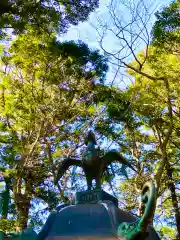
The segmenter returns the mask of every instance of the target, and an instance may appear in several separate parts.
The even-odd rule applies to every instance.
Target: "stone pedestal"
[[[75,198],[75,204],[80,204],[97,203],[101,201],[111,201],[117,208],[118,206],[118,199],[114,197],[106,192],[102,190],[92,190],[94,191],[89,191],[77,192]]]

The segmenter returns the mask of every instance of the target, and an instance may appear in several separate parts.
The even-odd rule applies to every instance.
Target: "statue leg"
[[[99,175],[96,179],[96,188],[97,190],[101,190],[101,177]]]
[[[88,189],[86,190],[91,190],[92,188],[92,179],[91,179],[87,177],[86,179],[87,181],[87,185]]]

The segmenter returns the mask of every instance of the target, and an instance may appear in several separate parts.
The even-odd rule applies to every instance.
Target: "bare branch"
[[[150,26],[149,28],[151,17],[157,7],[153,8],[154,2],[147,5],[144,1],[117,0],[111,0],[108,8],[110,20],[106,17],[106,20],[103,21],[98,19],[99,25],[96,29],[100,38],[99,42],[100,46],[105,53],[111,57],[111,63],[118,67],[123,65],[126,69],[130,69],[139,74],[152,80],[161,80],[165,81],[163,77],[155,77],[150,75],[142,70],[143,66],[147,60],[149,47],[150,43]],[[113,44],[110,45],[106,43],[106,39],[112,38],[113,42],[117,41],[114,47]],[[145,47],[144,56],[138,57],[137,53]],[[139,67],[135,67],[128,63],[134,59],[137,63]],[[112,49],[113,46],[116,50]]]

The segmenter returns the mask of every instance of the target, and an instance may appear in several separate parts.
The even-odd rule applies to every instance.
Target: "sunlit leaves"
[[[14,220],[2,219],[4,220],[0,220],[0,231],[5,232],[15,232],[16,230],[16,221]]]
[[[180,36],[179,25],[180,27],[180,17],[179,12],[180,2],[179,0],[175,0],[168,6],[163,8],[163,10],[156,13],[156,21],[153,28],[153,44],[173,53],[174,52],[179,52]]]
[[[1,152],[2,169],[4,176],[9,176],[12,180],[13,187],[12,191],[17,190],[20,195],[30,198],[34,197],[43,200],[49,205],[51,211],[62,200],[52,184],[57,163],[64,157],[71,153],[72,149],[77,147],[82,140],[82,132],[87,126],[92,117],[96,115],[98,108],[93,103],[93,90],[99,81],[103,82],[107,69],[107,59],[100,55],[98,51],[91,51],[86,44],[79,42],[68,42],[62,43],[56,40],[53,33],[52,35],[45,33],[41,35],[29,28],[29,33],[21,35],[13,41],[8,53],[2,57],[0,92],[1,104],[0,108],[1,116]],[[65,185],[67,179],[63,179],[62,185]],[[18,186],[15,184],[20,181]]]
[[[147,132],[146,135],[149,140],[149,144],[143,149],[141,149],[141,155],[143,154],[145,158],[144,165],[144,171],[152,172],[153,175],[158,172],[162,165],[162,156],[161,145],[167,135],[167,134],[172,123],[172,131],[167,143],[165,151],[164,151],[167,155],[167,166],[172,164],[172,166],[177,165],[177,160],[176,155],[179,150],[178,145],[172,143],[178,141],[179,136],[177,135],[179,122],[179,104],[179,76],[180,74],[179,59],[178,55],[171,52],[167,52],[167,50],[153,46],[149,47],[148,56],[144,65],[142,71],[153,76],[154,80],[144,77],[143,74],[136,73],[130,70],[127,71],[131,76],[135,77],[135,81],[126,92],[131,100],[132,108],[134,110],[142,125],[140,131]],[[174,201],[165,202],[160,206],[160,210],[166,208],[166,212],[163,216],[169,224],[170,223],[174,222],[172,215],[172,206],[175,207]],[[162,174],[159,193],[162,203],[164,198],[163,193],[166,193],[166,189],[169,188],[169,182],[166,170],[165,169]],[[179,193],[176,190],[175,193],[169,192],[169,199],[171,195],[170,194],[175,195]],[[177,186],[178,182],[174,178],[173,185]],[[132,62],[130,66],[136,66],[136,62]],[[165,228],[164,230],[164,235],[168,235]],[[170,105],[172,108],[172,116],[170,113]],[[176,175],[176,170],[174,168],[173,175]],[[141,58],[141,52],[138,57]],[[157,215],[159,210],[157,206]],[[168,89],[166,83],[166,82],[168,82]],[[137,140],[137,135],[135,135],[135,136]]]

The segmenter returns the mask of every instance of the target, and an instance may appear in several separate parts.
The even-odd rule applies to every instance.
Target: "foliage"
[[[141,119],[141,123],[149,128],[149,133],[147,133],[148,137],[154,142],[154,148],[156,151],[156,155],[153,162],[154,168],[152,170],[156,179],[159,177],[159,169],[164,169],[161,173],[161,179],[159,183],[160,188],[159,195],[164,201],[160,208],[166,208],[166,213],[165,217],[168,224],[173,223],[171,208],[173,206],[176,219],[176,224],[178,229],[178,219],[179,215],[178,200],[178,192],[176,189],[179,183],[174,176],[178,173],[176,169],[178,162],[177,156],[179,152],[178,146],[175,142],[179,142],[178,132],[179,126],[179,115],[176,109],[179,109],[179,84],[177,79],[179,78],[180,72],[178,56],[164,51],[161,51],[155,47],[150,47],[147,60],[143,67],[143,70],[149,73],[156,78],[160,77],[165,80],[150,80],[140,74],[136,74],[131,71],[127,71],[133,76],[135,76],[135,82],[128,90],[132,103],[133,108]],[[173,175],[168,174],[170,168],[173,168]],[[172,201],[168,206],[167,201],[168,197],[172,199]],[[166,160],[163,164],[163,156],[166,156]],[[170,191],[167,196],[167,189],[171,190]],[[139,59],[141,56],[140,52]],[[166,140],[166,145],[164,144]]]
[[[4,220],[0,220],[0,231],[7,232],[13,232],[17,229],[15,227],[16,221],[15,220],[11,220],[3,219]]]
[[[159,232],[159,235],[161,238],[166,237],[166,239],[175,239],[176,238],[176,234],[175,229],[171,228],[172,227],[163,226],[163,228],[162,226],[158,232]]]
[[[178,0],[174,0],[169,6],[165,7],[164,7],[162,11],[158,11],[155,15],[157,19],[154,25],[152,33],[153,35],[153,44],[160,47],[164,48],[169,51],[174,52],[179,51],[180,37],[180,33],[179,29],[180,23],[180,15],[179,11],[180,5],[180,1]]]
[[[27,1],[15,0],[12,1],[8,0],[2,0],[0,4],[0,12],[1,16],[0,23],[0,35],[2,39],[5,34],[4,29],[10,28],[14,29],[14,33],[18,34],[28,29],[29,26],[34,28],[40,31],[53,31],[55,30],[59,32],[65,32],[70,24],[77,25],[81,21],[85,21],[88,17],[91,11],[98,7],[99,1],[95,0],[85,0],[87,1],[78,0],[69,2],[67,1],[60,1],[56,0],[52,1],[48,0],[38,0],[40,1],[32,0],[25,0]]]
[[[65,32],[70,24],[74,24],[86,20],[91,10],[95,9],[98,5],[97,1],[74,1],[70,4],[62,3],[63,15],[59,10],[59,1],[53,1],[53,6],[48,5],[50,1],[24,2],[16,0],[0,3],[2,15],[0,22],[1,29],[12,27],[19,36],[12,41],[9,48],[1,46],[0,51],[1,56],[0,109],[0,168],[2,181],[10,179],[7,191],[1,189],[2,197],[1,214],[5,219],[1,218],[2,230],[11,231],[20,219],[18,215],[25,216],[24,221],[33,227],[41,227],[49,211],[53,210],[63,199],[65,191],[80,190],[84,187],[83,173],[77,169],[75,173],[71,168],[59,182],[59,186],[55,187],[53,181],[60,161],[66,156],[72,156],[80,158],[84,150],[84,135],[90,126],[96,133],[98,142],[101,146],[101,156],[111,148],[115,148],[128,158],[138,174],[115,164],[108,169],[108,173],[103,176],[103,181],[108,181],[110,186],[109,191],[118,196],[120,206],[138,216],[139,192],[144,182],[152,178],[157,182],[158,190],[157,208],[154,221],[161,237],[165,239],[174,239],[178,228],[179,206],[179,165],[180,103],[179,98],[180,94],[179,81],[180,72],[179,61],[179,0],[175,1],[156,15],[157,19],[152,30],[152,45],[134,56],[136,61],[131,61],[127,66],[127,74],[133,79],[133,83],[123,91],[114,86],[110,87],[104,84],[108,67],[107,63],[108,59],[100,54],[97,50],[93,51],[84,43],[80,41],[61,42],[57,40],[56,31]],[[6,196],[10,202],[4,205]],[[24,222],[19,224],[25,226]],[[40,27],[38,32],[36,27]]]
[[[91,102],[90,100],[93,96],[93,90],[98,81],[103,84],[105,74],[108,69],[105,57],[101,56],[98,51],[91,51],[86,44],[80,42],[76,43],[72,41],[63,43],[57,41],[54,35],[46,34],[38,34],[32,30],[26,34],[22,34],[12,42],[12,46],[5,52],[2,58],[1,85],[0,83],[2,105],[0,106],[1,118],[1,130],[4,136],[3,143],[2,160],[5,166],[4,176],[8,176],[13,180],[12,188],[20,226],[26,226],[30,202],[32,198],[44,200],[48,205],[49,210],[54,209],[63,196],[64,187],[58,187],[59,192],[51,186],[60,157],[66,156],[67,140],[76,146],[79,141],[80,131],[77,129],[86,126],[87,120],[91,118],[96,112],[90,110]],[[73,125],[80,125],[76,127],[76,132]],[[49,182],[48,187],[45,181]]]
[[[80,41],[76,43],[72,41],[62,43],[57,41],[55,33],[64,33],[71,24],[76,25],[80,22],[87,19],[91,11],[98,7],[98,1],[94,0],[66,2],[62,1],[24,1],[15,0],[13,1],[2,1],[0,4],[1,17],[0,22],[0,38],[3,39],[9,34],[9,28],[13,30],[12,34],[21,34],[11,44],[10,49],[1,45],[1,79],[0,87],[2,103],[0,109],[0,120],[1,135],[0,139],[1,155],[1,167],[2,179],[9,179],[11,183],[5,184],[6,188],[2,193],[1,209],[2,211],[2,218],[9,219],[9,214],[13,215],[19,228],[26,227],[28,214],[31,200],[35,202],[39,199],[45,201],[48,205],[49,210],[54,209],[63,196],[63,191],[60,186],[56,189],[50,186],[55,175],[55,170],[60,157],[67,154],[65,151],[68,139],[75,146],[79,141],[79,136],[80,132],[77,127],[74,133],[74,124],[79,125],[79,129],[87,125],[83,123],[96,113],[91,110],[93,106],[89,106],[93,88],[97,81],[103,83],[108,68],[106,62],[106,58],[100,55],[98,51],[91,51],[86,44]]]
[[[126,155],[137,170],[138,174],[134,175],[130,172],[127,174],[132,178],[120,179],[123,180],[119,187],[121,193],[120,200],[125,199],[125,202],[121,201],[123,208],[127,207],[137,215],[137,190],[142,187],[142,184],[149,179],[153,178],[157,184],[158,196],[156,213],[154,217],[155,225],[161,225],[160,235],[166,239],[179,239],[180,233],[179,187],[179,175],[178,171],[179,159],[179,79],[180,72],[179,63],[179,28],[180,24],[179,19],[179,1],[175,1],[160,11],[156,13],[156,19],[152,32],[152,39],[145,35],[141,39],[141,34],[144,30],[148,35],[148,30],[146,24],[146,16],[142,17],[140,10],[140,3],[137,4],[137,9],[131,9],[134,5],[130,1],[126,1],[125,6],[132,10],[132,21],[124,25],[124,19],[115,15],[116,7],[112,1],[110,7],[110,13],[113,20],[113,28],[105,23],[100,44],[103,50],[115,60],[114,64],[118,65],[118,71],[122,66],[126,66],[126,71],[133,82],[123,91],[116,88],[116,97],[112,96],[109,100],[107,95],[108,103],[104,102],[107,110],[105,117],[98,122],[95,129],[108,139],[110,143]],[[103,41],[107,29],[118,38],[119,44],[115,50],[111,52],[105,50],[105,45]],[[136,55],[136,44],[135,40],[139,38],[146,43],[146,47]],[[128,63],[124,60],[129,59],[129,55],[123,56],[125,47],[129,50],[134,60]],[[140,18],[142,26],[141,32],[137,34],[138,22]],[[126,101],[119,102],[117,95]],[[112,106],[110,113],[109,112],[108,106]],[[121,169],[115,168],[119,174]],[[153,45],[149,46],[149,39]],[[136,24],[137,28],[132,27]]]

